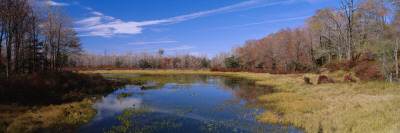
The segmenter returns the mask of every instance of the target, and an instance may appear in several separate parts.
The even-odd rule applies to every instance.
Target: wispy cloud
[[[89,26],[94,25],[101,24],[101,20],[102,18],[97,16],[96,17],[92,17],[81,20],[76,22],[78,24],[84,24]]]
[[[103,16],[103,13],[97,12],[95,11],[91,13],[91,14],[99,16]]]
[[[187,50],[195,48],[196,47],[185,45],[181,45],[183,46],[169,48],[163,49],[166,51],[172,51],[183,50]]]
[[[156,44],[171,43],[175,43],[178,41],[154,41],[150,42],[139,42],[129,43],[129,45],[141,45],[152,44]]]
[[[65,3],[57,2],[50,0],[46,1],[45,0],[46,4],[48,4],[54,6],[68,6],[71,4]]]
[[[143,21],[139,22],[131,21],[123,21],[110,16],[107,16],[99,12],[94,11],[90,8],[87,9],[93,12],[91,14],[101,18],[100,21],[98,18],[90,17],[83,20],[76,22],[81,26],[75,29],[83,32],[83,36],[94,36],[111,37],[117,34],[137,34],[142,33],[144,26],[154,25],[163,23],[166,24],[178,23],[184,21],[201,17],[223,13],[250,9],[274,5],[278,4],[282,4],[288,1],[278,2],[272,3],[265,0],[251,0],[231,5],[216,9],[208,10],[185,15],[178,16],[170,18],[157,20]]]
[[[244,24],[238,25],[228,26],[215,28],[204,30],[206,31],[211,30],[224,29],[228,29],[240,27],[255,25],[263,24],[268,23],[272,23],[285,21],[289,21],[298,20],[305,19],[310,17],[312,16],[302,16],[304,17],[300,17],[288,18],[284,19],[270,20],[259,22]]]
[[[82,7],[85,8],[87,10],[92,11],[93,9],[89,7]]]

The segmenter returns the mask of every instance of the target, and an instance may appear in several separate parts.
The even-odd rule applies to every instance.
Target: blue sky
[[[49,3],[56,6],[63,6],[67,11],[75,20],[74,26],[81,37],[83,48],[90,53],[103,54],[105,49],[110,54],[114,52],[118,54],[123,54],[129,51],[135,53],[143,51],[150,52],[154,52],[160,49],[164,49],[167,54],[180,54],[189,53],[193,55],[206,55],[210,58],[221,51],[226,52],[230,51],[233,46],[239,45],[243,45],[246,40],[253,39],[259,39],[277,31],[282,28],[301,26],[306,17],[312,16],[316,10],[326,7],[331,6],[335,7],[339,4],[337,0],[115,0],[111,1],[107,0],[54,0]]]

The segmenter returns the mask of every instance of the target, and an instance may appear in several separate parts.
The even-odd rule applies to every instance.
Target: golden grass
[[[60,132],[57,130],[76,132],[80,124],[89,122],[93,118],[97,111],[90,106],[95,102],[92,100],[86,99],[81,102],[76,102],[59,105],[55,105],[36,107],[32,107],[17,105],[0,105],[0,124],[2,125],[0,128],[0,132],[20,133],[21,132],[42,132],[39,130],[45,130],[48,132]]]
[[[276,75],[261,73],[254,73],[240,72],[236,73],[226,72],[218,72],[186,70],[116,70],[100,71],[82,71],[82,73],[124,74],[188,74],[211,75],[225,75],[242,77],[250,79],[257,80],[256,84],[273,85],[279,92],[266,95],[259,97],[259,100],[266,101],[264,106],[274,110],[268,110],[263,114],[257,117],[261,122],[289,124],[303,129],[307,132],[378,132],[400,132],[400,83],[370,82],[344,83],[316,85],[319,74],[298,74]],[[348,74],[342,70],[334,73],[324,73],[324,75],[339,81],[343,81],[343,77]],[[314,84],[310,85],[304,84],[303,77],[309,77]]]

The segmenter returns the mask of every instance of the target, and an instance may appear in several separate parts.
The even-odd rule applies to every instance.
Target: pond
[[[78,132],[179,132],[189,132],[193,133],[198,132],[304,132],[291,126],[263,124],[257,122],[256,116],[264,111],[256,105],[260,102],[256,98],[257,96],[275,92],[272,87],[256,85],[254,81],[246,80],[242,78],[237,78],[218,76],[192,75],[125,75],[104,75],[113,80],[128,80],[134,83],[117,90],[113,93],[104,97],[92,106],[98,110],[98,112],[91,122],[82,127]]]

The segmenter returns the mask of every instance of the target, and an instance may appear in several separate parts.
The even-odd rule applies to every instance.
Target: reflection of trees
[[[275,92],[273,91],[272,86],[268,86],[256,85],[255,81],[249,80],[242,78],[236,78],[220,76],[198,75],[139,75],[138,79],[151,81],[152,84],[144,85],[141,89],[156,89],[161,87],[165,87],[166,83],[167,84],[171,83],[178,84],[170,88],[191,88],[194,82],[195,83],[208,84],[212,84],[219,85],[221,89],[231,92],[234,97],[244,100],[249,104],[254,104],[258,102],[256,98],[261,95]]]
[[[272,86],[267,86],[259,85],[255,84],[255,81],[247,80],[246,80],[242,78],[223,78],[223,84],[221,81],[220,86],[222,89],[231,91],[232,95],[237,98],[244,100],[249,104],[254,104],[258,102],[257,97],[263,95],[270,93],[273,93],[274,91],[272,88]]]

